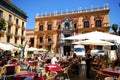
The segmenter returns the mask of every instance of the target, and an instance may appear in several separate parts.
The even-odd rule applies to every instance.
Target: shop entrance
[[[67,55],[69,56],[71,51],[71,47],[69,46],[63,46],[64,54],[64,55],[68,56]]]

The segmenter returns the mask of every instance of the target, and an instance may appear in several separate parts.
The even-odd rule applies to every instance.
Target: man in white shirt
[[[58,63],[57,57],[56,59],[56,55],[55,54],[51,60],[51,64],[56,64],[57,61]]]

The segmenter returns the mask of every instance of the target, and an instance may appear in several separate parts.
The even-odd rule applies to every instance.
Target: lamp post
[[[118,27],[118,24],[113,24],[112,27],[111,27],[114,32],[114,34],[120,36],[120,26]],[[118,29],[119,28],[119,29]]]
[[[113,24],[112,27],[113,32],[114,30],[114,34],[120,36],[120,26],[118,30],[118,24]],[[117,42],[115,42],[115,48],[117,53],[117,57],[120,55],[119,52],[120,54],[119,50],[119,46]]]

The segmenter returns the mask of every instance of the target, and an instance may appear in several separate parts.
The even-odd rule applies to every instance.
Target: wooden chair
[[[112,77],[110,75],[102,73],[103,72],[98,71],[97,78],[99,80],[103,80],[107,77]]]
[[[3,80],[15,80],[15,66],[8,66],[7,68],[6,66],[6,71],[3,75],[3,77],[2,75]]]
[[[69,73],[70,66],[66,67],[65,66],[64,73],[65,80],[66,78],[69,79],[70,79],[68,72]]]
[[[93,78],[97,78],[98,74],[98,71],[100,70],[98,70],[93,67],[91,67],[91,77]]]
[[[57,74],[56,79],[59,80],[64,80],[64,70],[60,70],[62,71],[57,71]]]
[[[52,72],[50,73],[51,75],[50,79],[49,77],[48,80],[55,80],[56,75],[57,77],[57,72]]]
[[[105,77],[105,79],[103,80],[114,80],[114,78],[112,77]]]

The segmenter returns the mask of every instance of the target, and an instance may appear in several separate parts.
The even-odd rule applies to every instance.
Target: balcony
[[[12,26],[13,24],[12,20],[9,20],[7,21],[9,26]]]
[[[2,30],[1,29],[0,34],[4,34],[6,32]]]
[[[24,39],[25,39],[25,35],[21,35],[21,38]]]
[[[44,44],[43,40],[42,42],[37,41],[37,44],[40,45],[44,45]]]
[[[9,31],[8,32],[7,30],[6,35],[11,36],[13,35],[13,33]]]
[[[78,33],[84,33],[94,31],[101,31],[106,32],[104,31],[109,31],[110,26],[106,26],[108,27],[94,27],[90,28],[92,27],[88,28],[80,28],[78,29]]]
[[[47,44],[51,45],[52,43],[53,45],[53,41],[48,41]]]
[[[71,28],[69,29],[59,29],[58,32],[61,33],[65,33],[66,34],[75,32],[77,30],[75,28]]]
[[[15,24],[16,28],[19,28],[21,26],[19,24]]]
[[[25,30],[26,27],[24,26],[20,27],[23,29],[21,30]]]
[[[17,34],[13,35],[17,38],[19,38],[21,36]]]
[[[71,40],[63,40],[59,39],[58,41],[58,45],[63,46],[70,46],[72,42]]]

